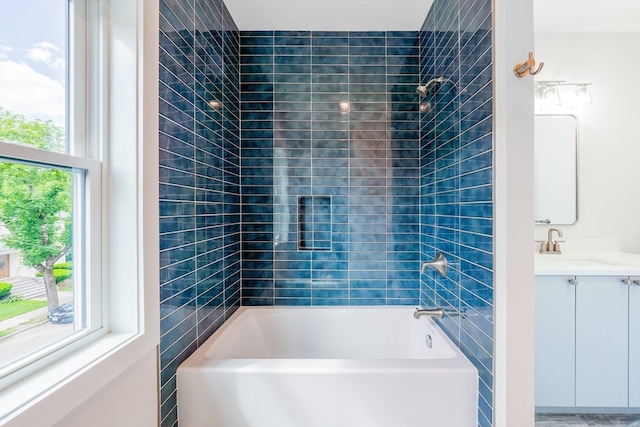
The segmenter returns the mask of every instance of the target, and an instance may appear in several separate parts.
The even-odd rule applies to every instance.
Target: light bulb
[[[558,107],[560,106],[560,99],[558,90],[557,85],[543,84],[535,88],[536,107],[541,110],[546,110]]]
[[[581,106],[583,107],[592,105],[592,101],[590,92],[589,85],[584,84],[580,85],[577,85],[575,90],[576,106]]]

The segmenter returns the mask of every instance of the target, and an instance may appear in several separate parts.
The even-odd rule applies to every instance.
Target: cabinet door
[[[623,277],[609,276],[579,276],[576,291],[576,407],[626,407],[628,400],[628,286],[622,282]]]
[[[640,277],[632,277],[629,289],[629,407],[640,407]]]
[[[570,407],[575,405],[575,285],[568,283],[571,277],[557,276],[536,276],[535,282],[535,404],[539,407],[548,407],[553,406]]]

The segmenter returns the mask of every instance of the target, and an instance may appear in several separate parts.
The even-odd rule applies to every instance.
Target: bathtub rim
[[[449,374],[454,371],[462,374],[473,372],[478,376],[478,370],[432,318],[422,318],[414,321],[426,322],[438,332],[454,353],[456,357],[445,359],[360,359],[338,358],[209,358],[207,354],[212,342],[219,336],[232,327],[234,320],[246,313],[252,311],[280,311],[331,310],[344,311],[381,310],[406,311],[407,316],[411,316],[415,307],[404,306],[252,306],[241,306],[232,315],[183,362],[177,368],[178,378],[181,373],[201,369],[215,369],[221,371],[231,371],[240,369],[248,373],[277,371],[282,372],[301,372],[309,370],[310,362],[312,362],[314,372],[323,373],[331,373],[344,370],[352,372],[408,372],[412,371],[429,372],[440,372]],[[286,364],[281,363],[286,360]]]

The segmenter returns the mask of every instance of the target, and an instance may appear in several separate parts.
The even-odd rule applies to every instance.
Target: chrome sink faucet
[[[547,241],[536,241],[541,243],[539,253],[544,254],[561,254],[560,245],[561,241],[553,241],[553,231],[557,232],[558,237],[563,237],[561,230],[554,228],[550,228],[548,231],[548,237]]]

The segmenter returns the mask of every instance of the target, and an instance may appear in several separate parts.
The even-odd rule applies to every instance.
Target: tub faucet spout
[[[416,308],[413,315],[415,319],[418,319],[423,316],[428,316],[438,318],[440,319],[443,318],[444,312],[442,308],[428,309],[420,308]]]

